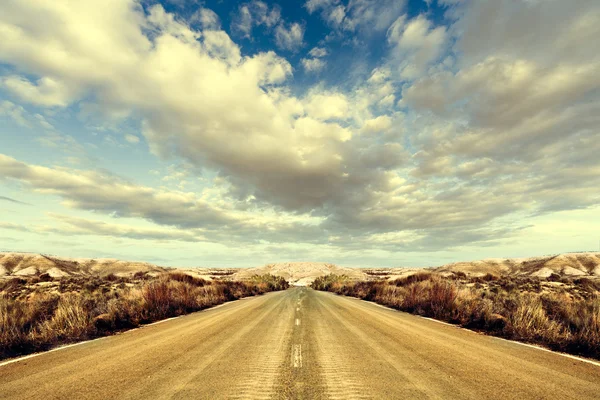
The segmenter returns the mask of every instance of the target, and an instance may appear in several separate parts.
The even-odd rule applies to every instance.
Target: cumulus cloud
[[[320,9],[327,8],[339,3],[339,0],[309,0],[304,4],[310,14]]]
[[[2,86],[20,99],[31,104],[46,106],[59,106],[63,107],[67,105],[69,99],[72,95],[72,90],[68,88],[65,84],[50,77],[46,77],[40,78],[35,84],[23,77],[17,76],[9,76],[1,79],[0,84]]]
[[[347,99],[344,95],[335,93],[330,94],[317,92],[308,95],[306,99],[306,105],[305,107],[309,114],[318,119],[324,120],[333,119],[344,119],[348,117],[347,113],[349,105]]]
[[[286,28],[284,24],[278,25],[275,30],[275,34],[276,44],[280,49],[294,51],[301,47],[303,44],[304,32],[305,28],[301,25],[297,23],[292,23]]]
[[[272,241],[290,240],[292,236],[298,235],[297,240],[303,237],[308,241],[323,238],[315,228],[315,222],[308,217],[298,217],[291,215],[244,211],[233,207],[235,200],[222,198],[220,194],[208,191],[199,196],[193,193],[152,188],[135,184],[113,175],[95,171],[45,167],[25,164],[10,157],[0,154],[0,177],[15,180],[39,193],[61,197],[64,205],[70,208],[92,211],[116,218],[138,218],[149,221],[157,225],[171,227],[180,230],[191,230],[192,234],[184,235],[179,231],[169,231],[162,228],[142,231],[134,229],[128,231],[124,225],[114,231],[113,236],[119,236],[119,232],[123,232],[132,237],[138,235],[156,239],[165,232],[175,232],[173,238],[186,237],[190,240],[198,240],[203,235],[209,235],[212,241],[255,241],[260,239]],[[59,219],[71,226],[97,234],[108,235],[114,224],[86,223],[66,216]],[[263,231],[263,235],[257,235],[258,230]]]
[[[202,7],[196,12],[192,18],[192,20],[196,20],[201,24],[202,29],[207,30],[219,30],[221,27],[221,22],[219,16],[213,11],[209,9]]]
[[[405,7],[405,1],[401,0],[350,0],[346,6],[338,0],[309,0],[304,4],[309,13],[320,12],[322,19],[328,23],[332,28],[339,31],[356,32],[356,31],[368,34],[384,31],[388,28],[401,13]]]
[[[350,0],[347,6],[347,12],[348,16],[344,22],[344,29],[350,30],[385,31],[404,9],[406,5],[404,0]]]
[[[324,57],[328,55],[328,50],[322,47],[315,47],[309,51],[309,54],[311,57],[318,58]]]
[[[422,75],[430,64],[439,59],[447,39],[446,28],[442,26],[434,27],[430,21],[422,15],[410,20],[404,15],[396,20],[387,31],[388,42],[393,46],[392,57],[396,60],[392,62],[397,70],[401,79],[413,79]]]
[[[239,6],[238,10],[231,23],[231,31],[244,37],[250,38],[254,27],[260,26],[264,26],[267,28],[272,28],[280,22],[281,18],[281,10],[277,4],[272,9],[265,3],[259,0],[255,0],[248,3],[244,3]]]
[[[323,60],[319,58],[303,58],[301,61],[303,67],[306,72],[319,72],[324,69],[327,63]]]
[[[328,56],[327,49],[320,47],[316,47],[311,49],[308,54],[311,58],[305,58],[301,59],[302,66],[306,72],[311,73],[317,73],[324,69],[327,64],[327,62],[321,58]]]
[[[324,11],[324,19],[331,25],[336,28],[340,28],[346,16],[346,11],[344,5],[339,5]]]
[[[543,212],[588,207],[597,203],[599,197],[592,188],[598,181],[593,175],[599,168],[594,152],[600,148],[593,138],[598,135],[600,56],[593,50],[592,32],[598,27],[589,22],[599,14],[600,7],[592,2],[578,1],[574,7],[558,2],[521,2],[500,1],[492,3],[467,3],[458,5],[460,17],[451,30],[457,35],[455,47],[460,55],[455,64],[442,63],[403,89],[401,102],[422,118],[411,127],[413,146],[422,149],[415,157],[416,168],[411,172],[416,175],[503,189],[505,196],[525,210]],[[536,202],[528,205],[526,199]]]
[[[383,132],[391,128],[392,124],[392,119],[386,115],[382,115],[372,119],[366,120],[362,128],[362,132],[371,133]]]
[[[0,155],[0,178],[14,180],[32,190],[61,198],[65,206],[112,216],[147,220],[157,227],[128,229],[97,221],[61,220],[66,229],[102,235],[112,229],[128,237],[181,240],[180,230],[191,230],[189,240],[326,243],[338,249],[357,249],[372,246],[393,250],[438,249],[473,243],[492,244],[527,225],[523,217],[599,204],[599,171],[600,59],[595,49],[598,26],[598,2],[446,2],[452,26],[438,26],[426,16],[403,17],[405,2],[354,0],[345,5],[336,1],[308,1],[305,8],[328,19],[336,9],[341,11],[332,24],[347,32],[388,34],[389,52],[365,80],[345,90],[320,85],[295,95],[288,83],[294,70],[288,61],[272,51],[247,55],[216,23],[208,11],[200,31],[156,5],[144,11],[136,1],[77,2],[67,9],[49,1],[36,7],[14,0],[0,12],[0,61],[12,69],[2,80],[2,89],[15,98],[42,107],[65,107],[86,102],[89,113],[118,112],[139,118],[143,137],[154,155],[217,175],[202,194],[146,187],[103,172],[31,165]],[[240,5],[231,27],[240,36],[251,37],[254,26],[265,26],[277,35],[280,48],[295,49],[304,41],[302,26],[282,22],[279,10],[257,1]],[[6,101],[0,103],[0,113],[26,125],[34,124],[22,106]],[[316,71],[327,51],[315,47],[301,62],[306,70]]]

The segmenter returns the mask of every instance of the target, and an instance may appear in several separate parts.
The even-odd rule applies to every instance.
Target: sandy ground
[[[593,399],[600,393],[600,366],[395,311],[362,301],[304,288],[294,288],[247,299],[124,333],[0,366],[0,392],[5,399],[112,399],[168,399],[260,399],[283,398],[327,399],[440,398],[469,399],[496,398]]]

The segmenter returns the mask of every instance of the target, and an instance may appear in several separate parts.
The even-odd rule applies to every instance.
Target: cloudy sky
[[[103,0],[3,0],[0,4],[0,249],[40,252],[69,256],[146,260],[165,265],[208,266],[253,266],[268,262],[302,260],[325,261],[351,266],[414,266],[490,257],[512,257],[598,249],[600,234],[600,3],[596,0],[319,0],[297,1]]]

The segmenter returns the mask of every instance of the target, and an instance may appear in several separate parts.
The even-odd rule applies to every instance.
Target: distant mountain
[[[447,275],[460,272],[472,276],[482,276],[488,273],[505,276],[526,276],[546,278],[553,274],[570,277],[593,277],[600,278],[600,253],[568,253],[552,256],[512,259],[488,259],[466,262],[458,262],[430,268],[373,268],[367,269],[347,268],[324,262],[293,262],[275,263],[253,268],[227,269],[217,268],[175,268],[163,267],[144,262],[126,261],[114,259],[101,259],[69,258],[30,253],[0,252],[0,277],[20,277],[37,276],[46,273],[55,278],[77,276],[114,274],[118,276],[130,276],[137,272],[144,272],[152,274],[158,274],[170,271],[177,271],[206,279],[232,279],[241,280],[248,279],[254,275],[269,274],[284,277],[291,285],[310,285],[317,277],[331,274],[344,275],[355,280],[392,279],[425,271]]]
[[[140,262],[124,261],[113,259],[94,259],[57,257],[48,255],[28,253],[19,253],[10,252],[6,253],[0,253],[0,277],[9,275],[23,277],[34,276],[46,273],[55,278],[86,275],[103,275],[114,274],[118,276],[132,275],[136,272],[161,273],[166,271],[166,269],[146,262]]]
[[[367,275],[363,270],[356,268],[346,268],[337,266],[333,264],[321,262],[289,262],[285,263],[274,263],[255,268],[241,269],[233,275],[233,278],[241,280],[247,279],[253,275],[270,274],[283,277],[292,285],[308,285],[318,277],[331,274],[346,275],[352,279],[361,280],[367,279]]]
[[[463,272],[472,276],[480,276],[489,273],[499,275],[516,276],[549,277],[552,273],[562,276],[568,276],[575,277],[579,276],[600,277],[600,253],[587,252],[585,253],[567,253],[550,256],[513,259],[486,259],[477,261],[452,263],[433,269],[434,271],[442,273],[459,272]]]

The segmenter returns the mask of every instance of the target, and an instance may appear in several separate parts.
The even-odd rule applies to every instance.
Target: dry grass
[[[445,277],[428,273],[415,275],[393,281],[365,282],[353,282],[342,276],[331,275],[314,280],[313,288],[361,298],[415,314],[431,317],[507,338],[544,345],[553,349],[600,359],[600,295],[595,281],[583,280],[579,285],[571,281],[567,291],[564,287],[554,290],[546,290],[545,282],[528,279],[511,280],[493,275],[469,279],[462,276]]]
[[[143,324],[204,309],[234,299],[288,288],[287,282],[281,278],[270,276],[257,276],[246,282],[222,281],[207,281],[179,273],[171,273],[156,278],[140,275],[130,279],[113,276],[79,280],[71,278],[55,282],[49,286],[40,286],[32,280],[12,280],[5,283],[0,290],[0,359],[46,349],[56,345],[106,335]]]

